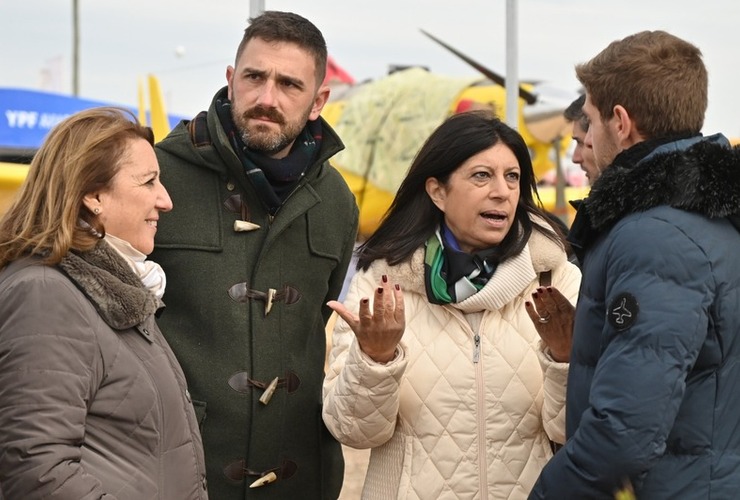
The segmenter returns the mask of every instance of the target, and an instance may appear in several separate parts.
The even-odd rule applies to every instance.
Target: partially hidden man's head
[[[575,144],[572,155],[572,159],[573,163],[578,164],[585,173],[590,183],[594,183],[601,173],[600,169],[596,164],[593,150],[591,145],[586,143],[586,136],[590,127],[589,120],[583,110],[586,98],[586,94],[582,94],[565,109],[564,114],[565,119],[572,123],[572,130],[571,134]]]

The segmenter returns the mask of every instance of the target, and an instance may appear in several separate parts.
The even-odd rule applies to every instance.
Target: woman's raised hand
[[[564,296],[555,287],[540,287],[532,294],[533,302],[525,302],[525,308],[542,340],[549,348],[553,360],[559,362],[568,362],[570,357],[575,309],[568,299]]]
[[[360,348],[365,354],[378,363],[386,363],[394,359],[396,352],[396,348],[403,335],[405,327],[405,320],[403,294],[398,284],[391,285],[384,274],[378,288],[375,290],[373,304],[371,309],[369,298],[362,298],[360,303],[359,315],[355,315],[339,302],[331,301],[326,304],[346,321],[355,334]]]

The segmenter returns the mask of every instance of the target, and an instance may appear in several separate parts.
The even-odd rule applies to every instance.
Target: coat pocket
[[[168,190],[174,206],[172,211],[160,214],[155,242],[156,247],[170,249],[184,249],[210,251],[221,251],[224,225],[228,224],[224,219],[226,211],[221,202],[227,196],[221,192],[219,177],[207,169],[195,168],[181,168],[179,169],[162,169],[162,182]]]
[[[347,237],[346,233],[341,226],[342,217],[338,216],[334,217],[335,223],[327,223],[328,219],[324,218],[321,213],[314,213],[310,210],[307,214],[307,231],[309,250],[313,255],[328,259],[334,263],[338,263],[340,259],[345,246]]]

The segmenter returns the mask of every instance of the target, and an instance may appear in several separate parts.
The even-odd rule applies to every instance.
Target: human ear
[[[233,66],[229,65],[226,70],[226,77],[228,90],[227,91],[227,97],[231,102],[233,91],[232,93],[233,79],[235,73],[235,69]]]
[[[638,142],[645,140],[637,130],[636,125],[626,108],[621,105],[615,105],[613,111],[613,118],[616,135],[620,142],[620,143],[625,149],[630,147]]]
[[[328,101],[330,93],[330,87],[322,85],[319,89],[314,99],[312,108],[309,116],[309,120],[316,120],[319,116],[324,106]]]
[[[91,213],[95,214],[99,214],[101,210],[101,201],[99,195],[96,191],[95,193],[90,193],[83,196],[82,203]]]
[[[440,211],[444,212],[445,204],[445,192],[444,187],[435,177],[431,177],[426,179],[425,185],[425,189],[428,195],[431,200]]]

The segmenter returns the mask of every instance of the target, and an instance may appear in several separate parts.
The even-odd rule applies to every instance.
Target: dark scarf
[[[426,243],[424,264],[426,293],[429,301],[434,304],[443,304],[460,302],[475,294],[484,287],[494,273],[498,264],[498,247],[478,252],[468,253],[461,251],[455,238],[446,226],[443,224]]]
[[[231,103],[226,97],[217,99],[215,107],[220,121],[233,149],[244,167],[248,178],[253,185],[270,215],[275,215],[284,202],[292,193],[307,169],[313,162],[320,148],[322,139],[322,132],[320,120],[310,121],[296,139],[288,155],[281,159],[274,159],[258,151],[252,150],[245,145],[233,121],[231,110]]]

